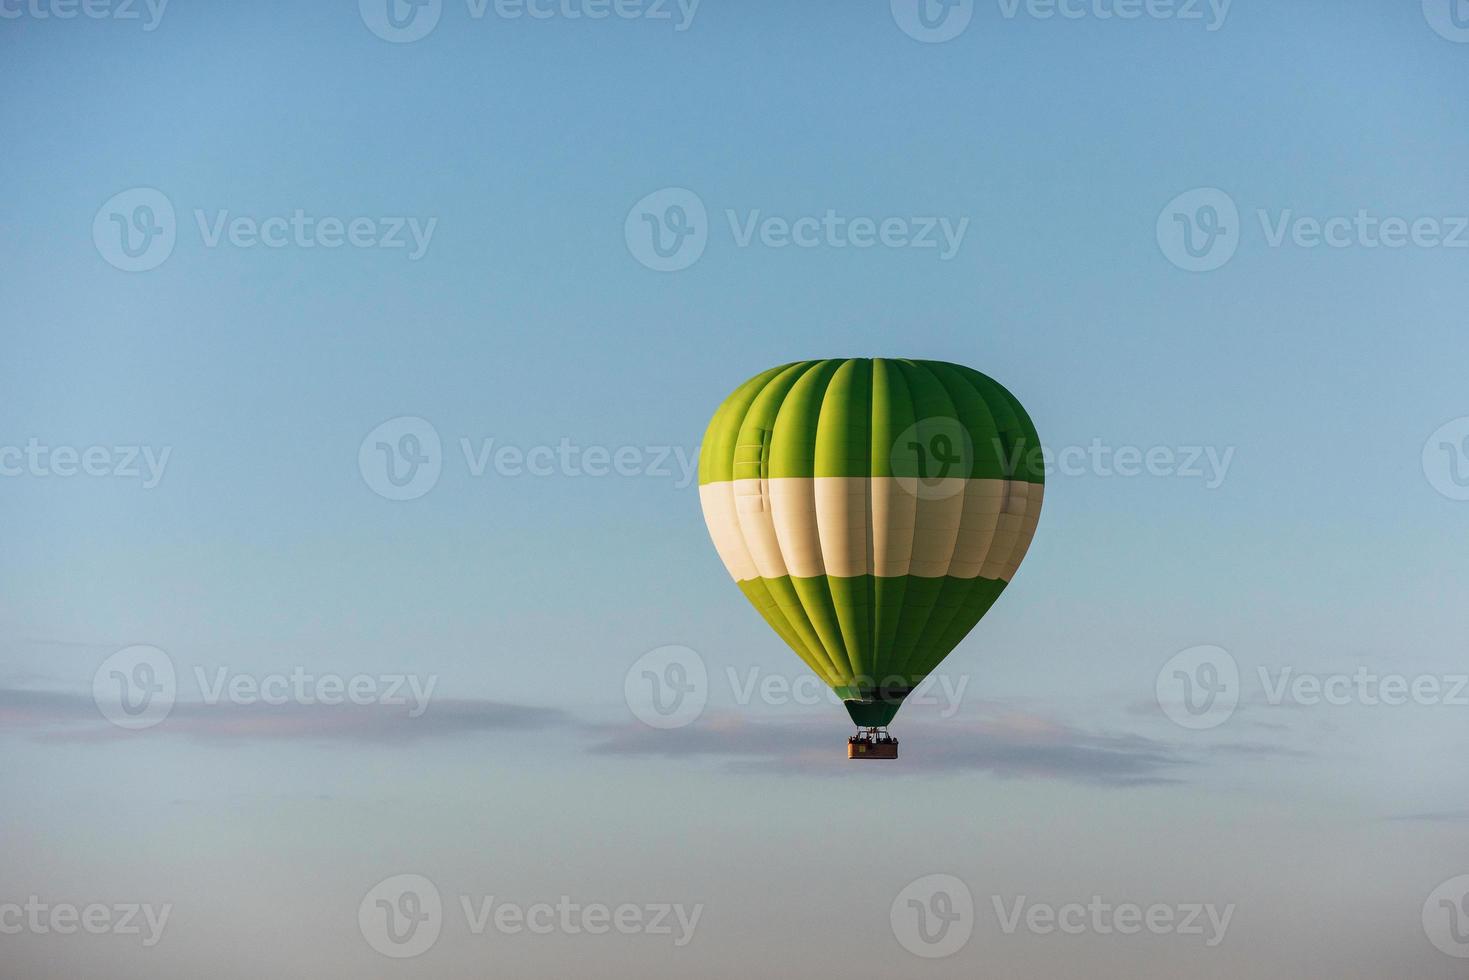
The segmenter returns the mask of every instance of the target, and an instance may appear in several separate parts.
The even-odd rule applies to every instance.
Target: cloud
[[[185,701],[174,704],[165,719],[145,731],[222,740],[293,738],[351,739],[365,741],[388,741],[511,730],[517,731],[572,726],[574,719],[559,709],[472,699],[433,698],[417,717],[409,704],[304,704],[293,702],[280,705]],[[22,730],[48,741],[84,741],[131,737],[136,734],[113,726],[104,719],[89,696],[60,692],[0,687],[0,730]]]
[[[902,772],[986,772],[1007,778],[1046,778],[1112,786],[1160,785],[1181,781],[1181,773],[1194,763],[1187,756],[1162,741],[1124,733],[1087,732],[1031,713],[1010,712],[976,720],[915,723],[903,726],[900,762],[890,768]],[[663,731],[635,725],[604,726],[593,752],[607,755],[724,758],[733,769],[748,771],[831,772],[857,770],[845,757],[845,726],[805,721],[750,721],[734,716],[718,716],[685,728]]]
[[[1392,821],[1447,823],[1469,823],[1469,809],[1455,810],[1417,813],[1391,816],[1385,819]]]
[[[1271,744],[1254,742],[1226,742],[1209,744],[1201,749],[1208,754],[1260,758],[1264,757],[1287,758],[1308,758],[1314,754],[1309,751]]]
[[[16,688],[0,688],[0,730],[16,728],[43,727],[48,725],[99,722],[103,720],[91,700],[83,696],[62,692]]]
[[[391,745],[425,738],[463,738],[498,732],[557,729],[586,739],[585,750],[599,756],[716,759],[733,771],[769,773],[848,773],[872,769],[851,764],[844,755],[847,726],[829,718],[758,720],[735,714],[707,714],[696,723],[680,729],[657,730],[633,721],[612,724],[584,720],[563,709],[475,699],[430,698],[427,710],[415,717],[409,705],[236,704],[180,701],[160,723],[139,733],[118,728],[104,719],[89,696],[51,690],[0,688],[0,733],[23,734],[49,743],[177,736],[212,742],[320,739]],[[1083,729],[1015,706],[985,701],[964,718],[912,720],[901,725],[901,761],[887,769],[906,774],[984,772],[1003,778],[1053,779],[1094,785],[1128,787],[1179,783],[1212,758],[1302,755],[1291,749],[1259,743],[1177,743],[1125,732]]]
[[[538,729],[569,724],[570,720],[561,710],[473,699],[433,699],[423,713],[415,717],[409,705],[357,704],[323,705],[239,705],[223,702],[213,705],[196,702],[179,703],[158,729],[203,738],[330,738],[375,741],[398,741],[414,738],[439,737],[496,731]]]

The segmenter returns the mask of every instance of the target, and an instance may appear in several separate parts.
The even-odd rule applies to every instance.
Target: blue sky
[[[28,975],[410,976],[735,974],[1204,976],[1457,976],[1420,914],[1431,892],[1468,868],[1464,705],[1272,704],[1258,672],[1451,679],[1462,672],[1464,396],[1469,52],[1444,4],[1235,0],[1224,15],[1111,17],[1113,2],[1066,5],[1076,19],[992,0],[941,44],[909,36],[904,4],[724,4],[593,20],[580,0],[515,18],[445,0],[432,31],[408,44],[377,37],[356,4],[172,2],[158,16],[58,19],[46,0],[2,5],[0,320],[0,511],[0,779],[6,787],[0,901],[172,903],[168,930],[152,948],[118,935],[0,934],[0,954]],[[692,458],[713,408],[738,382],[778,362],[819,356],[915,356],[967,363],[999,379],[1026,404],[1047,446],[1215,453],[1217,475],[1052,473],[1038,537],[1011,590],[944,666],[967,691],[956,707],[908,710],[903,771],[853,772],[837,757],[848,721],[838,706],[742,701],[727,672],[797,679],[798,665],[728,582],[677,459]],[[381,958],[353,920],[376,883],[409,872],[434,881],[454,919],[457,895],[703,904],[695,938],[680,948],[654,935],[473,936],[459,920],[422,956]],[[1094,893],[1135,902],[1236,903],[1227,937],[1212,949],[1186,936],[1005,934],[990,899],[1085,903]],[[199,703],[195,674],[434,677],[426,713]],[[140,643],[165,652],[180,678],[173,713],[146,731],[121,731],[97,714],[92,679],[110,655]],[[624,702],[624,675],[647,650],[689,647],[710,676],[704,715],[674,733],[647,729]],[[909,955],[888,907],[913,879],[939,872],[964,880],[975,896],[974,938],[944,960]],[[1202,644],[1226,649],[1242,674],[1239,709],[1207,731],[1173,724],[1154,690],[1165,661]],[[404,417],[423,418],[440,440],[440,476],[415,500],[387,500],[358,455],[370,432]],[[826,216],[963,230],[955,248],[741,243],[742,227]],[[644,198],[661,213],[679,187],[703,208],[704,251],[678,271],[655,271],[627,221]],[[141,272],[94,231],[161,197],[172,211],[173,250]],[[1202,232],[1201,200],[1234,208],[1210,271],[1191,271],[1168,235],[1175,201]],[[540,476],[471,467],[487,440],[525,452],[568,445],[580,463]],[[373,243],[401,224],[404,248],[321,245],[322,224],[360,219]],[[31,442],[98,455],[98,477],[24,460]],[[277,247],[248,243],[248,229],[300,213],[315,231]],[[588,448],[631,451],[630,475],[587,475]],[[1383,221],[1420,228],[1416,243],[1382,246]],[[1343,247],[1313,243],[1311,228],[1340,219]]]

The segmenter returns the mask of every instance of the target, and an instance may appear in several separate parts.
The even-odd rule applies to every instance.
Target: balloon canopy
[[[967,367],[937,361],[853,358],[802,361],[769,369],[741,384],[716,411],[703,440],[699,464],[700,500],[713,543],[736,583],[770,626],[845,703],[855,724],[871,728],[889,725],[903,700],[975,626],[1011,580],[1035,533],[1041,505],[1044,471],[1036,429],[1018,401],[997,382]]]

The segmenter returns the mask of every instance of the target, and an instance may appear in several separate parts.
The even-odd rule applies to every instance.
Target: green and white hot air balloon
[[[1034,536],[1042,503],[1043,465],[1036,429],[1018,401],[998,383],[971,368],[939,361],[853,358],[803,361],[768,369],[739,386],[718,408],[704,436],[699,463],[700,502],[715,548],[741,590],[779,636],[842,698],[860,733],[848,741],[850,757],[893,758],[897,745],[885,731],[904,699],[972,629],[1009,583]]]

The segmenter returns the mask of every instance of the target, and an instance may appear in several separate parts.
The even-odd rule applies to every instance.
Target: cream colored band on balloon
[[[734,579],[864,575],[1011,579],[1035,534],[1043,497],[1042,485],[995,479],[921,481],[911,477],[817,477],[811,478],[742,479],[701,485],[701,504],[715,547]]]

